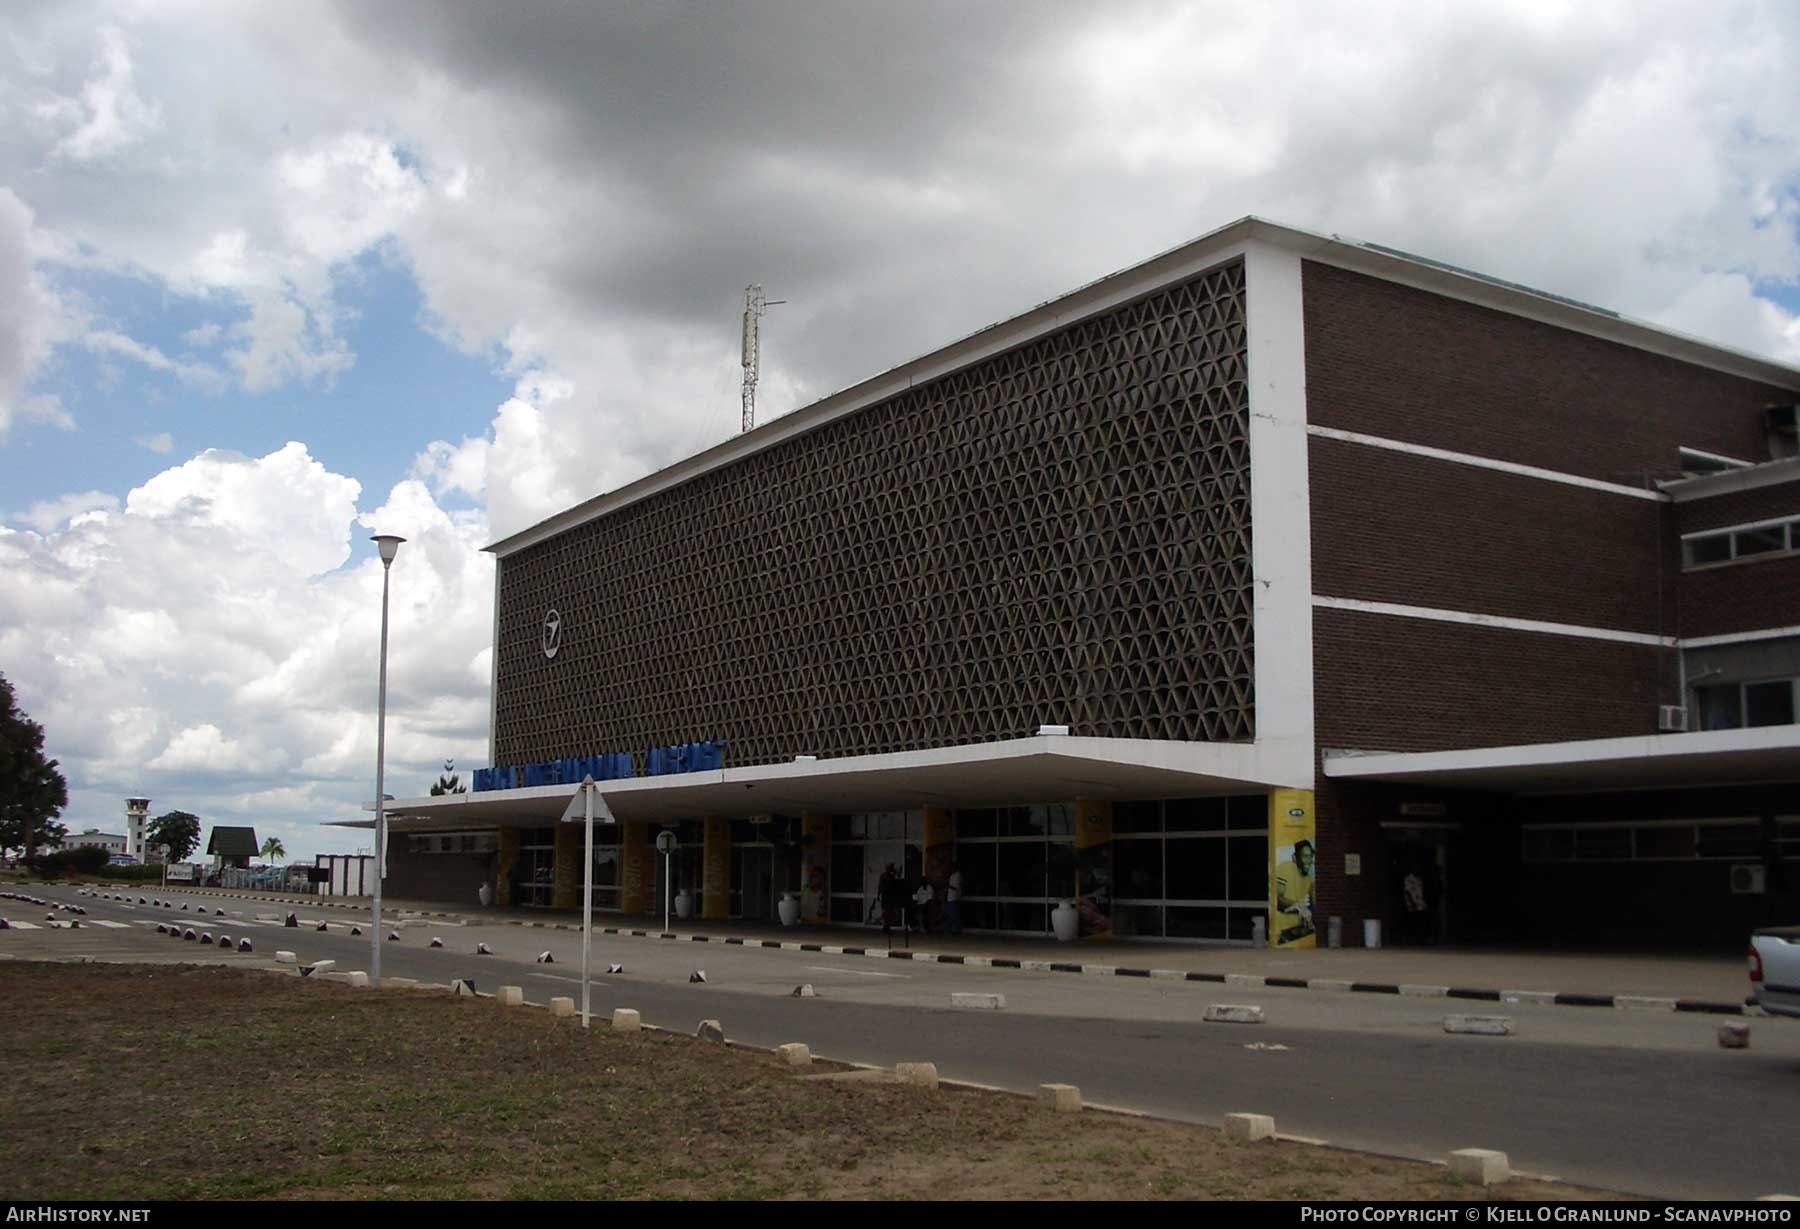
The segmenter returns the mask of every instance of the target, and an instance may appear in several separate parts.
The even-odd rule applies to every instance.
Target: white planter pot
[[[785,893],[778,903],[778,914],[781,924],[785,927],[790,927],[797,924],[800,913],[800,903],[796,893]]]
[[[487,883],[482,883],[478,889],[478,898],[481,906],[486,907],[492,904],[493,890],[491,885]]]
[[[684,891],[676,894],[674,901],[675,910],[677,917],[684,920],[689,918],[692,911],[693,902],[691,893]]]
[[[1061,942],[1072,942],[1078,935],[1078,915],[1071,902],[1063,901],[1050,913],[1055,938]]]

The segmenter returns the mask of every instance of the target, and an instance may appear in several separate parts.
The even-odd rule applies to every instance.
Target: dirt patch
[[[0,1057],[11,1085],[0,1104],[0,1199],[358,1198],[1059,1198],[1457,1199],[1483,1196],[1435,1167],[1288,1144],[1232,1145],[1216,1131],[1098,1114],[1055,1116],[1021,1099],[974,1092],[798,1079],[774,1058],[659,1034],[620,1036],[521,1010],[424,991],[367,992],[249,970],[180,966],[74,965],[12,961],[0,965]],[[1582,1198],[1591,1192],[1517,1181],[1485,1194],[1500,1198]]]

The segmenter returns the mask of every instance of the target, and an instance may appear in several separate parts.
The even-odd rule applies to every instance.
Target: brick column
[[[1074,846],[1079,933],[1082,937],[1109,938],[1113,935],[1111,912],[1115,892],[1112,859],[1113,811],[1111,802],[1103,800],[1076,800]]]
[[[729,891],[731,844],[729,819],[721,817],[707,817],[704,821],[702,918],[706,920],[725,920],[729,918]]]
[[[830,916],[829,883],[831,852],[831,817],[827,814],[809,812],[802,815],[803,852],[801,900],[802,904],[801,921],[808,924],[828,924]]]
[[[552,907],[560,909],[576,909],[580,907],[581,889],[581,862],[585,840],[583,825],[560,821],[555,827]]]
[[[656,882],[654,866],[655,852],[649,841],[646,822],[641,821],[623,821],[619,824],[621,873],[621,911],[628,915],[640,915],[652,909],[655,904],[653,899]]]
[[[503,826],[499,830],[498,853],[495,868],[494,899],[499,906],[508,907],[515,905],[512,889],[512,872],[520,857],[521,833],[520,828]]]

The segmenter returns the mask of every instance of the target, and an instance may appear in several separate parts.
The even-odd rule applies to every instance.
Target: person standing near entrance
[[[962,878],[959,866],[952,861],[946,882],[945,897],[945,933],[952,935],[960,935],[962,931],[961,910]]]

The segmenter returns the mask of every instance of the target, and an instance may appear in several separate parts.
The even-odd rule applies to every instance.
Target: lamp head
[[[398,547],[406,540],[399,536],[387,534],[372,535],[371,540],[377,544],[384,567],[390,566],[397,553]]]

